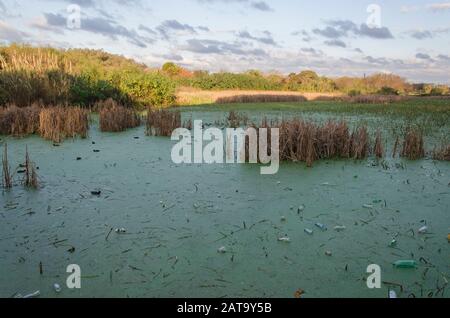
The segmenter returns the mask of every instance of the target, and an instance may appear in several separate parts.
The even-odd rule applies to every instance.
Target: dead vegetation
[[[231,111],[230,111],[227,117],[227,121],[228,127],[233,128],[237,128],[241,126],[242,125],[246,126],[248,123],[249,119],[247,115],[245,114],[240,113],[233,110]]]
[[[8,158],[7,144],[5,142],[4,147],[4,149],[2,159],[2,186],[7,189],[11,188],[12,186],[12,178],[9,165]]]
[[[403,146],[401,153],[401,156],[410,160],[416,160],[421,159],[425,157],[424,142],[423,135],[421,131],[417,129],[409,127],[411,128],[407,128],[404,139]]]
[[[446,145],[442,145],[439,147],[435,148],[432,154],[432,158],[435,160],[446,161],[450,161],[450,144]]]
[[[146,134],[149,136],[171,136],[174,130],[181,127],[181,113],[178,111],[173,111],[162,109],[149,109],[147,114],[146,125]]]
[[[42,109],[40,113],[40,120],[39,131],[41,136],[45,139],[58,143],[62,142],[65,138],[74,138],[78,136],[82,138],[87,138],[89,126],[88,113],[85,109],[77,107],[63,107],[59,106],[55,107]]]
[[[315,161],[323,159],[350,159],[361,160],[367,158],[369,151],[369,136],[366,126],[360,127],[351,132],[347,124],[342,121],[329,121],[322,125],[300,119],[283,120],[280,124],[274,121],[270,122],[265,118],[258,128],[279,128],[280,139],[279,143],[280,147],[280,161],[306,162],[307,166],[311,167]]]
[[[374,147],[373,152],[376,157],[380,159],[384,157],[384,149],[381,131],[379,130],[378,129],[376,135],[375,139],[375,143]]]
[[[261,103],[282,102],[306,102],[307,98],[303,96],[299,95],[285,95],[263,94],[255,94],[253,95],[240,95],[220,97],[216,99],[216,103],[220,104],[237,103]]]
[[[407,96],[391,95],[365,95],[347,96],[341,95],[343,96],[319,96],[314,99],[316,101],[327,101],[344,102],[358,104],[389,104],[397,102],[406,101],[412,98]]]
[[[30,159],[28,151],[28,148],[26,148],[25,161],[23,165],[24,169],[24,177],[22,182],[25,187],[37,189],[39,185],[38,182],[38,178],[35,165]]]
[[[133,109],[127,108],[118,104],[114,100],[110,99],[103,102],[97,104],[96,106],[99,110],[99,118],[100,130],[103,132],[118,132],[125,131],[126,129],[138,127],[141,123],[141,118],[137,112]]]
[[[39,122],[40,106],[35,105],[28,107],[20,108],[13,105],[11,105],[4,108],[0,108],[0,134],[7,135],[11,135],[17,137],[22,137],[31,134],[37,133],[39,129]]]

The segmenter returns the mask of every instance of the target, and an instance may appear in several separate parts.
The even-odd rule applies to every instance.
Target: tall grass
[[[181,127],[181,113],[178,111],[172,111],[161,109],[149,109],[147,114],[146,125],[146,134],[150,136],[171,136],[174,130]]]
[[[129,128],[133,128],[139,126],[141,123],[141,118],[138,113],[134,109],[126,108],[116,103],[114,100],[111,99],[97,104],[97,108],[100,109],[99,116],[100,130],[103,132],[119,132],[124,131]]]
[[[63,107],[60,106],[43,109],[40,114],[40,126],[39,131],[41,136],[45,139],[47,139],[57,143],[61,142],[67,138],[74,138],[78,136],[82,138],[86,138],[88,134],[89,124],[87,111],[78,107]]]

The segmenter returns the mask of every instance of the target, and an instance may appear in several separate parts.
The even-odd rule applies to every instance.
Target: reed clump
[[[310,168],[315,161],[325,159],[345,159],[352,158],[356,160],[361,160],[368,157],[370,141],[366,126],[356,128],[352,133],[345,121],[329,121],[323,124],[317,124],[296,118],[294,119],[284,120],[279,123],[275,121],[270,122],[266,119],[263,120],[259,128],[279,128],[280,140],[279,139],[280,153],[280,160],[284,161],[305,162]]]
[[[413,128],[407,128],[406,133],[404,138],[403,147],[401,152],[401,156],[410,160],[414,160],[421,159],[425,157],[424,142],[423,135],[421,131],[417,129]]]
[[[403,101],[408,100],[408,96],[390,95],[358,95],[356,96],[344,97],[344,101],[347,101],[352,103],[363,104],[390,104],[395,102],[399,102]]]
[[[432,154],[433,159],[435,160],[446,161],[450,161],[450,144],[446,145],[442,145],[439,147],[435,148]]]
[[[7,189],[13,188],[12,187],[12,178],[9,165],[8,158],[7,144],[5,142],[4,147],[4,149],[2,159],[2,186]]]
[[[82,138],[86,138],[88,134],[89,125],[88,112],[84,109],[77,107],[66,107],[59,106],[55,107],[42,109],[40,113],[40,122],[39,131],[41,136],[45,139],[58,143],[62,142],[65,138],[74,138],[78,136]]]
[[[14,105],[10,105],[0,109],[0,134],[7,135],[11,135],[16,137],[20,137],[32,134],[37,133],[39,129],[39,121],[40,107],[37,105],[21,108]]]
[[[146,134],[149,136],[171,136],[174,130],[181,127],[181,113],[178,111],[171,111],[163,109],[152,109],[150,108],[147,113],[146,126]]]
[[[220,104],[237,103],[262,103],[283,102],[306,102],[307,98],[303,96],[299,95],[286,95],[264,94],[252,94],[250,95],[240,95],[220,97],[216,99],[216,103]]]
[[[246,126],[248,123],[249,119],[247,115],[246,114],[242,114],[233,110],[231,111],[230,111],[227,117],[227,121],[228,127],[233,128],[237,128],[241,126],[242,125]]]
[[[375,139],[375,143],[374,147],[373,152],[376,157],[380,159],[384,157],[384,147],[382,138],[382,134],[380,130],[377,130],[376,136]]]
[[[134,110],[120,105],[113,100],[111,99],[97,105],[98,109],[100,110],[99,115],[100,130],[103,132],[118,132],[125,131],[126,129],[138,127],[141,123],[141,118],[138,113]]]

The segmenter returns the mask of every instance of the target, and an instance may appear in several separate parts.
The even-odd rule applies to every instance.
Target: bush
[[[129,96],[136,103],[140,106],[167,106],[172,104],[176,101],[175,91],[176,87],[175,82],[159,73],[147,73],[143,74],[135,73],[127,73],[122,76],[120,84],[120,90]]]
[[[399,92],[395,89],[390,87],[384,86],[378,92],[379,95],[399,95]]]
[[[206,90],[222,90],[227,89],[234,90],[238,89],[245,90],[280,90],[281,88],[280,84],[272,81],[260,75],[252,73],[248,74],[248,73],[237,74],[231,73],[218,73],[210,74],[200,73],[199,76],[191,80],[191,85],[194,87]]]

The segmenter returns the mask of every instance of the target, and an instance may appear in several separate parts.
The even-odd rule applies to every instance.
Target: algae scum
[[[17,184],[9,191],[1,192],[0,233],[0,297],[11,297],[18,293],[25,295],[39,290],[42,297],[291,297],[301,289],[305,292],[301,297],[387,297],[389,290],[395,290],[399,297],[449,297],[447,286],[450,273],[448,233],[450,224],[450,166],[448,162],[388,160],[381,166],[373,158],[360,162],[348,161],[322,161],[307,169],[303,163],[282,163],[278,175],[262,176],[258,165],[174,165],[169,157],[173,143],[167,138],[145,137],[143,127],[116,134],[99,133],[94,125],[87,140],[65,141],[59,148],[37,137],[21,139],[7,138],[10,164],[13,169],[21,163],[27,144],[31,159],[39,166],[40,190],[27,190]],[[382,266],[382,289],[367,289],[366,270],[369,264]],[[82,276],[81,289],[71,290],[66,287],[68,264],[79,264]],[[399,260],[416,260],[416,269],[396,269],[392,264]],[[417,232],[424,225],[429,229],[424,235]],[[63,289],[58,293],[53,289],[56,282]],[[327,229],[320,229],[315,223],[324,224]]]

